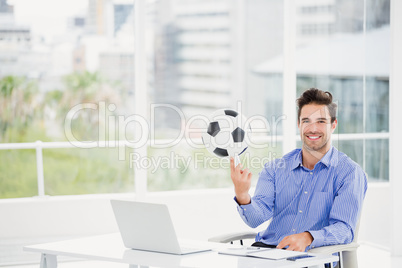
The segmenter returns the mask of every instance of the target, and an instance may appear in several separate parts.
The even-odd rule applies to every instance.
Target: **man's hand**
[[[234,185],[237,202],[241,205],[250,204],[251,200],[249,193],[248,193],[251,186],[251,180],[252,174],[247,168],[243,170],[241,170],[242,166],[240,164],[235,167],[234,164],[234,159],[232,158],[230,159],[231,177],[232,181]]]
[[[312,235],[308,232],[305,232],[297,234],[287,236],[278,244],[277,248],[281,249],[286,247],[287,246],[288,246],[287,250],[304,252],[307,246],[311,245],[313,241],[313,239]]]

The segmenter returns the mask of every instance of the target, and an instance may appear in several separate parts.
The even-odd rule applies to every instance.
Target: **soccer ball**
[[[247,145],[245,141],[246,136],[251,130],[249,126],[246,126],[246,118],[234,110],[226,109],[222,109],[213,113],[209,118],[210,122],[206,132],[202,134],[202,141],[209,152],[220,157],[236,157],[241,154],[247,149]]]

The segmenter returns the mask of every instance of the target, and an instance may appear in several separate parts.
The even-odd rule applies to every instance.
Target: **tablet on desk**
[[[247,248],[243,248],[239,247],[241,248],[229,248],[222,250],[217,251],[221,254],[252,257],[269,259],[273,260],[288,259],[288,258],[304,256],[308,255],[307,253],[303,252],[293,251],[289,251],[281,249],[271,248],[252,248],[254,249]]]
[[[286,259],[290,258],[306,256],[308,254],[304,252],[292,251],[290,251],[282,249],[278,249],[272,248],[273,249],[259,251],[253,252],[248,255],[254,257],[263,258],[275,260]]]

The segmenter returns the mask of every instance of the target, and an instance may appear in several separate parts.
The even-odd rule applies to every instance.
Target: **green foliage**
[[[41,120],[43,114],[42,111],[42,103],[38,94],[38,88],[36,82],[27,80],[27,79],[21,77],[7,76],[0,79],[0,142],[22,142],[27,135],[29,127]]]
[[[115,104],[117,108],[121,104],[122,94],[121,89],[111,82],[104,79],[96,72],[86,72],[77,72],[63,77],[64,90],[56,90],[48,92],[45,98],[47,107],[56,112],[55,125],[64,131],[64,127],[66,117],[73,107],[89,103],[98,105],[101,101],[107,104]],[[109,110],[107,115],[101,115],[98,110],[86,109],[81,109],[75,115],[72,122],[72,130],[75,138],[79,140],[96,140],[99,135],[98,131],[100,122],[103,118],[99,117],[117,113],[119,109],[112,113]],[[65,137],[58,137],[60,138],[65,139]]]
[[[71,195],[84,194],[107,193],[130,192],[134,190],[134,176],[132,170],[129,168],[128,161],[119,161],[117,149],[109,148],[85,149],[74,148],[70,149],[43,149],[44,165],[45,191],[46,195]],[[35,150],[0,150],[0,184],[0,198],[12,198],[36,196],[38,194]]]
[[[51,195],[68,195],[81,194],[130,192],[134,190],[134,176],[128,165],[128,161],[119,161],[117,149],[109,148],[104,148],[84,149],[75,148],[71,149],[50,149],[44,150],[44,172],[46,189],[45,190],[46,194]]]
[[[116,85],[106,81],[97,73],[84,72],[71,74],[63,78],[63,88],[44,93],[39,91],[36,82],[31,82],[24,78],[9,76],[0,80],[0,142],[23,142],[65,140],[63,136],[49,136],[49,130],[54,128],[63,129],[66,115],[75,105],[86,103],[93,103],[97,104],[102,101],[107,105],[111,103],[116,104],[117,110],[124,96]],[[134,166],[130,166],[130,154],[135,153],[128,149],[125,155],[127,160],[123,161],[118,160],[118,148],[106,148],[86,149],[72,148],[70,149],[43,149],[44,164],[45,191],[46,195],[67,195],[120,192],[130,192],[134,190]],[[196,149],[190,148],[186,145],[181,145],[174,148],[160,149],[149,148],[148,159],[161,159],[166,162],[158,167],[151,166],[148,170],[148,190],[153,191],[227,187],[231,186],[229,167],[229,162],[216,157],[210,154],[204,149]],[[0,198],[32,197],[37,195],[37,178],[35,150],[0,150]],[[82,111],[73,119],[72,126],[75,137],[80,140],[97,140],[100,120],[98,112],[87,109]],[[264,157],[275,148],[259,150],[247,149],[251,157]],[[254,182],[257,181],[257,175],[263,166],[249,166],[254,174]],[[109,110],[104,116],[112,115]],[[172,164],[178,158],[183,159]],[[55,115],[50,118],[49,114]],[[242,163],[247,166],[246,162]]]
[[[41,92],[38,88],[37,82],[21,77],[9,76],[3,77],[0,81],[0,142],[4,143],[64,140],[64,136],[49,136],[49,130],[59,129],[58,133],[63,133],[65,116],[73,106],[83,103],[96,103],[103,101],[110,103],[119,104],[120,98],[120,93],[118,88],[113,87],[97,73],[84,72],[67,75],[63,80],[64,85],[62,89],[58,89],[48,92]],[[116,149],[101,149],[83,150],[75,149],[65,149],[43,150],[46,194],[53,195],[99,193],[133,191],[133,176],[127,162],[117,161],[117,153],[112,151]],[[36,159],[34,150],[0,150],[0,198],[28,197],[37,195]],[[98,114],[85,112],[73,120],[74,134],[81,140],[97,138],[99,119]],[[49,113],[56,115],[49,119]]]
[[[63,92],[60,90],[52,90],[54,91],[50,91],[45,94],[45,103],[52,106],[55,105],[61,101],[63,97]]]
[[[35,150],[0,150],[0,190],[0,198],[13,198],[33,196],[38,194],[37,186],[36,161]]]
[[[162,149],[149,149],[149,159],[155,163],[159,163],[159,167],[151,163],[148,169],[148,191],[154,191],[182,190],[189,189],[220,188],[231,187],[229,158],[220,158],[211,154],[205,149],[193,149],[185,145],[181,145],[170,148]],[[281,155],[281,145],[274,147],[269,147],[261,149],[250,148],[240,157],[243,166],[249,168],[253,174],[253,183],[257,182],[259,173],[262,169],[265,163]],[[138,165],[142,161],[138,158]]]
[[[98,92],[96,92],[96,87],[101,84],[103,83],[102,79],[99,74],[100,73],[95,72],[91,73],[91,72],[86,71],[84,72],[78,72],[65,76],[63,80],[67,88],[78,94],[83,94],[89,97],[90,97]]]

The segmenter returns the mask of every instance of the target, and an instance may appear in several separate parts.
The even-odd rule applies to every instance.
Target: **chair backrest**
[[[358,234],[359,234],[360,224],[361,217],[363,210],[363,206],[364,208],[363,204],[360,210],[356,226],[355,231],[354,238],[352,242],[357,242]],[[365,171],[366,178],[368,179],[368,175]]]
[[[362,211],[360,211],[360,214],[359,214],[355,230],[354,237],[352,242],[357,242],[359,231],[360,227],[360,223]]]

